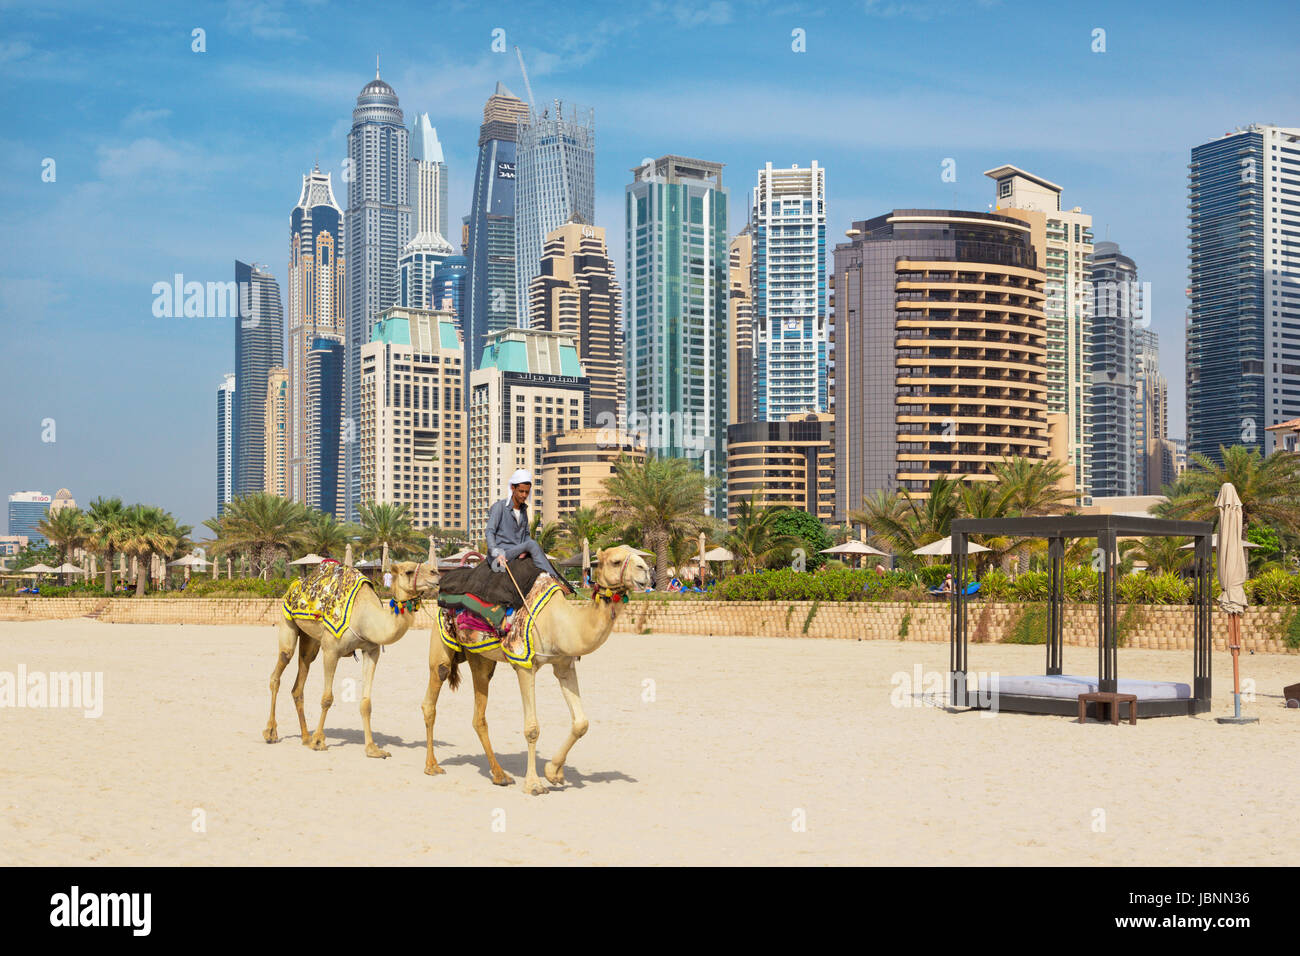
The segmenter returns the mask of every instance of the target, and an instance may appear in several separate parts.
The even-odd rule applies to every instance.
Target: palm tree
[[[1239,445],[1219,448],[1224,462],[1220,465],[1201,453],[1193,453],[1191,466],[1166,491],[1170,499],[1155,510],[1163,517],[1213,521],[1218,518],[1215,503],[1220,487],[1227,481],[1233,484],[1241,500],[1243,527],[1269,526],[1289,536],[1300,534],[1300,455],[1279,450],[1264,458],[1257,450]]]
[[[104,594],[113,593],[113,560],[122,550],[122,543],[127,538],[126,519],[126,511],[120,498],[108,498],[98,497],[90,503],[87,515],[90,528],[88,537],[90,544],[105,558],[104,581]]]
[[[71,552],[86,545],[90,539],[91,527],[86,514],[76,507],[66,507],[54,513],[46,512],[46,517],[37,524],[37,530],[47,541],[58,549],[60,556],[60,564],[67,563]]]
[[[362,502],[358,508],[359,517],[358,542],[364,551],[381,550],[387,544],[391,556],[403,555],[420,550],[421,542],[418,534],[412,525],[410,506],[406,503]]]
[[[998,488],[997,493],[1003,500],[1005,515],[1020,517],[1038,516],[1063,513],[1074,503],[1075,493],[1063,484],[1068,475],[1065,464],[1053,458],[1037,459],[1013,457],[991,464],[990,471],[995,477]]]
[[[324,557],[342,558],[355,530],[352,526],[338,522],[333,514],[310,508],[307,520],[307,525],[303,545],[308,551]]]
[[[770,507],[764,508],[757,504],[757,491],[751,491],[750,499],[740,501],[735,516],[735,526],[726,539],[727,548],[735,555],[739,570],[752,572],[763,569],[773,557],[796,546],[801,541],[794,536],[777,531],[774,526],[775,519],[783,509]]]
[[[962,484],[960,491],[962,517],[977,519],[998,519],[1006,516],[1006,498],[995,482],[983,481],[973,481]],[[990,549],[988,553],[978,553],[973,556],[977,576],[985,567],[1002,566],[1006,563],[1008,556],[1022,544],[1022,540],[1003,535],[975,535],[972,540]]]
[[[580,507],[562,517],[560,522],[563,533],[563,545],[566,549],[576,551],[581,549],[583,540],[586,539],[593,555],[599,549],[614,543],[613,527],[601,515],[598,509],[593,507]]]
[[[1140,539],[1121,542],[1120,549],[1126,562],[1131,559],[1144,562],[1149,572],[1155,574],[1167,572],[1179,573],[1192,561],[1194,552],[1182,548],[1192,539],[1184,537],[1145,537]]]
[[[126,509],[124,521],[125,533],[120,546],[123,553],[135,557],[137,561],[136,592],[139,597],[146,593],[151,561],[154,555],[160,555],[164,561],[172,554],[183,535],[181,526],[177,525],[174,518],[160,507],[136,504]],[[189,528],[184,527],[184,534],[188,534]]]
[[[849,521],[867,525],[873,536],[901,557],[908,557],[917,549],[949,535],[951,520],[961,514],[961,484],[958,480],[942,476],[932,481],[927,498],[914,497],[910,490],[904,489],[895,494],[882,489],[870,496],[864,496],[864,509],[849,513]]]
[[[605,480],[602,513],[612,522],[627,531],[635,528],[656,556],[656,582],[658,587],[666,587],[670,543],[676,537],[690,537],[714,525],[705,513],[709,493],[716,483],[691,462],[683,458],[651,457],[639,462],[625,457],[615,463],[615,474]]]
[[[219,532],[212,549],[219,553],[242,553],[261,568],[260,574],[265,580],[274,561],[281,556],[286,557],[303,546],[308,534],[308,513],[305,505],[269,493],[254,493],[230,500],[221,518],[204,522],[208,527]]]
[[[529,534],[537,543],[544,553],[551,554],[559,545],[562,532],[561,526],[556,522],[548,522],[543,525],[540,513],[536,513],[532,516]]]

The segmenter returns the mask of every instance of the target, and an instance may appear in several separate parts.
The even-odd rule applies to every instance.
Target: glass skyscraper
[[[432,278],[430,300],[432,304],[428,308],[436,310],[443,308],[445,303],[449,303],[458,329],[464,336],[464,310],[467,294],[468,260],[463,256],[450,256],[438,266]]]
[[[233,417],[236,382],[234,374],[227,373],[216,391],[216,513],[219,518],[224,512],[225,505],[231,500],[233,489]]]
[[[726,459],[729,258],[727,224],[728,194],[721,181],[722,164],[672,156],[643,162],[625,191],[627,273],[625,338],[628,430],[644,433],[647,450],[663,455],[686,457],[700,464],[705,473],[720,479],[712,494],[711,513],[722,518],[726,513],[725,463]]]
[[[823,411],[827,408],[827,309],[825,171],[815,160],[809,168],[774,169],[770,162],[759,172],[751,208],[753,299],[752,309],[755,418],[760,421],[784,421],[790,414]]]
[[[535,111],[520,123],[518,137],[518,175],[515,202],[515,238],[517,325],[528,326],[529,283],[539,272],[546,238],[551,232],[570,221],[594,225],[594,111],[570,107],[568,119],[564,118],[561,101],[557,100],[539,114]]]
[[[516,153],[519,122],[527,117],[527,105],[499,82],[486,103],[478,143],[478,154],[471,210],[465,221],[466,232],[465,251],[467,262],[465,309],[461,319],[465,353],[463,403],[468,407],[470,371],[477,368],[486,343],[486,336],[516,323],[515,220]]]
[[[348,138],[348,205],[345,223],[348,307],[348,324],[345,357],[346,361],[344,442],[346,463],[345,511],[354,520],[360,491],[360,467],[355,432],[359,420],[360,350],[369,340],[378,313],[399,301],[399,257],[412,234],[412,211],[409,199],[409,136],[395,91],[377,73],[358,95]]]
[[[1118,244],[1106,241],[1095,243],[1091,261],[1093,292],[1090,353],[1092,381],[1090,396],[1092,432],[1092,496],[1097,497],[1138,495],[1135,422],[1136,377],[1135,322],[1146,315],[1137,280],[1137,269],[1133,260],[1120,252]]]
[[[315,169],[303,178],[302,194],[291,214],[290,260],[287,286],[289,395],[287,412],[288,457],[287,494],[290,499],[321,508],[322,493],[312,477],[322,472],[322,463],[311,460],[311,422],[319,423],[323,417],[333,419],[331,427],[337,433],[343,413],[342,394],[331,407],[314,406],[308,383],[308,356],[316,341],[323,336],[343,342],[347,334],[346,319],[343,214],[333,195],[330,175]],[[327,469],[336,476],[341,470],[341,463],[335,462]],[[334,488],[328,490],[329,501],[337,502]],[[342,519],[343,510],[330,511]]]
[[[308,496],[307,504],[321,511],[339,516],[343,505],[341,418],[336,411],[343,406],[344,348],[342,338],[322,337],[314,339],[308,352],[306,364],[306,381],[309,412],[306,417],[307,479]]]
[[[1254,124],[1192,149],[1189,173],[1191,308],[1187,331],[1187,449],[1221,461],[1220,446],[1244,445],[1268,453],[1275,436],[1266,427],[1300,416],[1300,188],[1300,129]]]
[[[239,296],[239,315],[235,321],[235,357],[237,386],[234,399],[232,493],[236,497],[264,491],[265,445],[265,407],[269,374],[272,368],[283,366],[284,330],[283,309],[278,282],[265,267],[235,261],[235,275]]]

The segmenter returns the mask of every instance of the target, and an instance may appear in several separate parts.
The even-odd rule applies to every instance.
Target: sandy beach
[[[0,865],[737,864],[1286,864],[1300,798],[1293,783],[1300,711],[1283,709],[1279,689],[1300,679],[1300,657],[1244,656],[1243,674],[1256,680],[1255,727],[1220,727],[1210,716],[1143,720],[1135,727],[1076,723],[1061,717],[946,712],[926,703],[920,689],[894,683],[895,675],[947,671],[946,644],[618,634],[577,666],[591,729],[570,755],[567,786],[539,797],[492,785],[472,726],[469,682],[441,697],[435,738],[445,776],[424,776],[424,729],[420,708],[426,677],[428,631],[414,632],[382,656],[376,679],[373,720],[378,742],[394,754],[388,761],[364,757],[358,707],[345,682],[359,686],[360,663],[341,661],[327,729],[330,750],[316,753],[298,743],[287,672],[279,703],[280,744],[263,743],[275,642],[272,628],[117,625],[81,619],[0,625],[0,672],[103,672],[103,716],[88,719],[80,709],[0,708]],[[518,688],[513,673],[498,667],[487,719],[504,769],[522,781],[525,756]],[[1120,676],[1190,680],[1191,654],[1121,649]],[[973,644],[971,668],[1008,674],[1042,672],[1043,649]],[[541,756],[548,757],[567,729],[568,713],[548,667],[538,679]],[[1231,713],[1231,658],[1215,654],[1215,715]],[[1066,647],[1066,672],[1094,674],[1095,650]],[[322,670],[317,662],[307,686],[308,720],[318,717]]]

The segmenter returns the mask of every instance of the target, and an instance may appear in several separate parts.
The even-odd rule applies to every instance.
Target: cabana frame
[[[1138,717],[1191,715],[1211,710],[1211,523],[1125,515],[1074,515],[988,519],[956,519],[951,522],[954,570],[957,582],[964,582],[969,558],[968,540],[971,535],[1045,539],[1048,543],[1049,567],[1048,631],[1046,643],[1046,675],[1062,675],[1064,615],[1064,560],[1066,539],[1097,538],[1100,560],[1098,575],[1098,691],[1114,693],[1118,689],[1117,628],[1118,538],[1127,537],[1189,536],[1194,542],[1193,580],[1194,634],[1193,682],[1189,699],[1138,700]],[[959,585],[953,594],[950,616],[950,693],[956,707],[988,707],[967,685],[968,657],[967,596]],[[999,693],[996,709],[1016,712],[1076,715],[1077,699]],[[1098,705],[1089,704],[1089,714],[1100,717]]]

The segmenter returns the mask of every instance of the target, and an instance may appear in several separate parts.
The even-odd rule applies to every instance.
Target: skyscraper
[[[464,335],[465,307],[467,300],[468,259],[463,256],[451,256],[444,260],[435,271],[432,281],[431,301],[435,309],[450,308],[459,331]]]
[[[1137,279],[1137,268],[1132,259],[1121,254],[1118,244],[1109,241],[1095,243],[1091,264],[1093,294],[1090,350],[1092,377],[1090,398],[1092,434],[1091,493],[1094,497],[1127,496],[1137,494],[1138,468],[1136,458],[1135,409],[1137,377],[1134,326],[1145,314]]]
[[[308,468],[306,475],[307,495],[306,502],[309,506],[338,517],[343,514],[344,488],[342,425],[341,416],[331,412],[343,405],[345,365],[343,340],[339,338],[320,336],[313,341],[307,357],[307,393],[309,408],[306,423],[306,441]]]
[[[718,517],[726,516],[726,420],[728,412],[728,311],[729,261],[727,219],[728,191],[722,186],[722,164],[668,155],[634,168],[634,182],[626,186],[627,259],[626,328],[628,431],[645,432],[648,452],[689,458],[699,463],[705,473],[718,479],[709,510]]]
[[[441,144],[426,112],[417,116],[410,138],[410,171],[409,178],[414,231],[416,235],[430,231],[448,239],[448,174]]]
[[[235,322],[236,382],[233,422],[233,461],[232,492],[235,497],[264,491],[265,439],[265,405],[269,376],[272,368],[283,367],[284,328],[283,309],[278,282],[266,267],[235,261],[235,275],[239,296],[239,315]]]
[[[1134,440],[1138,494],[1158,495],[1166,482],[1164,459],[1167,453],[1167,381],[1160,372],[1158,336],[1154,330],[1143,327],[1135,329],[1135,385]]]
[[[539,273],[544,243],[551,232],[571,220],[588,224],[594,224],[594,112],[589,109],[570,107],[568,120],[564,118],[561,101],[556,100],[541,112],[531,111],[519,125],[515,223],[516,293],[519,326],[526,327],[528,323],[528,291],[531,279]]]
[[[362,468],[361,501],[408,504],[414,525],[463,530],[466,501],[466,433],[461,380],[463,347],[449,312],[394,307],[383,313],[362,353],[362,398],[358,440]]]
[[[288,458],[287,413],[289,386],[289,374],[287,368],[275,367],[269,371],[264,406],[264,442],[263,491],[282,497],[287,497],[287,464]]]
[[[585,424],[620,427],[626,413],[621,291],[607,249],[604,228],[572,222],[553,230],[546,239],[540,273],[532,279],[529,291],[530,327],[569,335],[577,347],[579,359],[591,386]]]
[[[1191,311],[1187,331],[1186,389],[1188,450],[1220,461],[1220,446],[1246,445],[1266,453],[1272,450],[1276,434],[1267,427],[1300,415],[1300,188],[1300,129],[1254,124],[1193,148],[1189,170]]]
[[[345,354],[346,363],[344,443],[346,458],[345,511],[353,519],[360,490],[360,466],[353,438],[360,410],[360,351],[370,340],[373,325],[380,312],[399,301],[400,289],[399,258],[412,235],[412,212],[409,200],[409,138],[397,96],[391,86],[380,78],[377,69],[376,76],[358,95],[348,138],[349,183],[347,216],[345,222],[348,311],[348,327]]]
[[[1044,271],[1048,338],[1047,376],[1049,413],[1065,415],[1067,464],[1072,474],[1078,503],[1086,504],[1091,494],[1091,386],[1092,380],[1090,294],[1090,257],[1093,250],[1092,217],[1077,207],[1067,211],[1060,207],[1061,186],[1013,166],[1005,165],[984,172],[996,182],[996,212],[1030,223],[1040,267]]]
[[[486,336],[516,324],[515,215],[516,158],[518,126],[527,116],[528,106],[498,82],[495,92],[486,102],[478,143],[478,154],[471,210],[465,222],[465,254],[468,261],[466,305],[461,325],[466,349],[464,367],[468,371],[476,369],[483,353]],[[468,405],[468,385],[467,381],[464,401]]]
[[[510,328],[489,336],[480,367],[471,373],[471,401],[468,420],[468,531],[473,541],[482,538],[491,504],[508,493],[508,479],[517,468],[525,468],[534,473],[531,514],[548,513],[550,489],[539,475],[548,436],[581,429],[590,390],[571,338],[558,333]]]
[[[992,480],[991,465],[1008,457],[1047,458],[1049,451],[1044,277],[1029,226],[1010,215],[963,211],[901,209],[851,225],[848,242],[835,246],[836,405],[834,415],[836,520],[842,521],[875,491],[904,489],[917,497],[926,497],[935,477],[952,477],[970,481]]]
[[[315,169],[303,178],[301,197],[291,214],[290,257],[287,288],[289,389],[286,413],[289,455],[286,493],[291,499],[320,507],[320,491],[312,486],[310,475],[321,471],[321,462],[311,460],[309,422],[327,418],[336,432],[344,412],[341,396],[334,405],[323,408],[313,405],[308,386],[308,354],[317,338],[330,337],[342,343],[347,335],[343,214],[333,195],[330,175]],[[328,467],[337,475],[343,464],[337,461]],[[330,512],[344,518],[341,510]]]
[[[753,238],[748,224],[729,244],[728,356],[728,425],[753,421],[755,401],[754,390],[752,265]]]
[[[52,496],[39,492],[16,492],[8,496],[8,535],[27,537],[29,547],[42,548],[47,544],[47,540],[37,529],[40,523],[44,521],[52,503]]]
[[[810,168],[774,169],[770,162],[759,172],[750,212],[753,247],[753,309],[755,416],[760,421],[783,421],[793,414],[823,411],[827,408],[827,315],[825,172],[814,160]]]
[[[456,252],[446,236],[447,172],[441,145],[426,113],[417,117],[411,136],[410,185],[414,235],[399,257],[400,288],[397,303],[405,307],[428,310],[439,307],[433,292],[434,275],[443,262]]]
[[[234,373],[227,373],[217,388],[216,399],[216,513],[219,518],[224,512],[225,505],[233,498],[233,459],[234,403],[236,388],[236,381]]]

